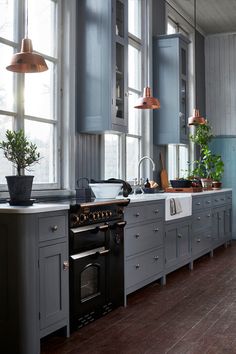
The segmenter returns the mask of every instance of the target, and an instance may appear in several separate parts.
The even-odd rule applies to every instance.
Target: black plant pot
[[[33,180],[34,176],[30,176],[28,175],[26,176],[6,176],[10,198],[10,202],[9,200],[10,205],[19,205],[17,206],[24,205],[32,205],[31,199],[31,193]]]

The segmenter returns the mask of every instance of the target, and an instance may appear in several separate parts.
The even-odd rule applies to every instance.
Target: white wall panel
[[[222,35],[207,36],[205,42],[205,53],[206,75],[206,116],[213,127],[214,135],[236,135],[236,34],[220,34]]]

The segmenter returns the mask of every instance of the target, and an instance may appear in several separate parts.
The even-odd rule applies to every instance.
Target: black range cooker
[[[75,203],[70,207],[69,216],[69,223],[70,227],[69,234],[70,277],[70,316],[71,330],[77,329],[108,313],[113,309],[124,304],[124,228],[126,223],[124,220],[124,207],[129,204],[129,200],[108,200],[85,203]]]

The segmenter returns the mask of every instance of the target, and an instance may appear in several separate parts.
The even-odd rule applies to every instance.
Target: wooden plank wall
[[[213,127],[214,135],[236,135],[236,34],[220,34],[206,37],[205,42],[205,56],[206,78],[206,116]]]

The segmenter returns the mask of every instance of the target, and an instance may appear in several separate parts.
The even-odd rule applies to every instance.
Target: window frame
[[[17,130],[24,129],[25,123],[26,120],[51,124],[54,130],[53,135],[54,142],[53,163],[56,166],[54,171],[56,179],[55,183],[33,183],[33,191],[59,190],[62,186],[63,177],[61,175],[62,170],[61,159],[61,125],[62,105],[61,101],[62,97],[62,67],[61,48],[62,44],[60,39],[60,35],[62,32],[62,0],[51,0],[57,3],[55,21],[54,25],[57,36],[55,56],[52,56],[33,50],[37,53],[44,56],[42,57],[56,65],[55,74],[53,77],[53,85],[55,90],[53,98],[53,104],[55,108],[55,119],[51,119],[35,116],[25,114],[24,109],[24,103],[17,92],[23,92],[25,85],[25,75],[31,75],[29,74],[14,74],[13,79],[13,92],[16,98],[15,108],[15,112],[0,110],[0,115],[11,116],[13,117],[13,124],[12,129]],[[25,35],[25,0],[15,1],[14,16],[14,40],[9,40],[0,36],[0,43],[10,46],[15,53],[20,51],[21,42]],[[0,184],[0,191],[7,191],[7,184]]]

